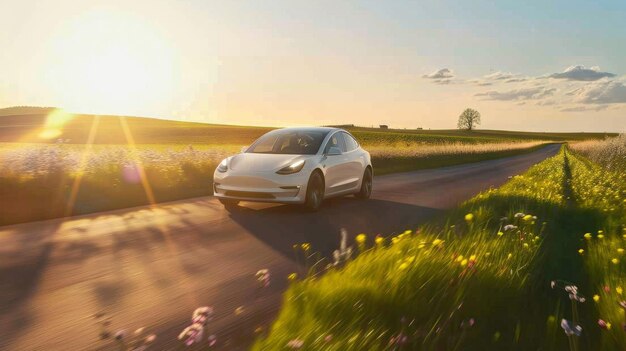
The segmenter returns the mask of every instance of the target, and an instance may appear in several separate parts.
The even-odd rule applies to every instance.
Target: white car
[[[362,149],[354,137],[344,129],[321,127],[287,128],[270,131],[262,136],[239,154],[224,159],[215,170],[213,188],[214,194],[225,207],[234,207],[241,201],[270,202],[302,204],[312,211],[319,209],[323,200],[330,197],[353,194],[358,198],[365,199],[369,198],[372,192],[373,170],[369,153]]]

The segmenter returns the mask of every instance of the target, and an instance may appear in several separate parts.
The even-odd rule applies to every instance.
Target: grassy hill
[[[273,128],[267,127],[239,126],[186,122],[140,117],[100,116],[94,144],[126,144],[126,137],[122,128],[122,120],[125,120],[137,144],[200,144],[223,145],[246,145]],[[558,141],[567,140],[600,139],[617,134],[612,133],[544,133],[488,130],[476,130],[471,132],[458,130],[416,130],[392,129],[384,130],[375,128],[347,127],[364,145],[399,143],[432,143],[447,142],[480,143],[527,140],[551,140]],[[75,115],[60,128],[61,134],[53,138],[45,139],[40,137],[41,130],[45,128],[48,114],[52,108],[18,107],[16,108],[0,109],[0,142],[51,143],[61,139],[73,144],[85,143],[95,117],[94,115]]]

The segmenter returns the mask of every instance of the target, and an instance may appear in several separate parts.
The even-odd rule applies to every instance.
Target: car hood
[[[276,171],[294,162],[301,160],[306,160],[311,158],[315,155],[303,155],[281,154],[242,153],[232,157],[229,164],[230,169],[237,172],[261,172]]]

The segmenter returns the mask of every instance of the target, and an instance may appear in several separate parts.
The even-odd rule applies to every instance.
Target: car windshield
[[[317,153],[324,139],[329,131],[311,130],[277,130],[267,133],[260,138],[245,152],[252,153],[283,154],[298,154],[311,155]]]

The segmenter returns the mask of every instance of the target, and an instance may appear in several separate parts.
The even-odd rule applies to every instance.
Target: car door
[[[325,170],[325,195],[332,195],[340,193],[347,189],[347,185],[345,181],[349,172],[347,164],[348,156],[345,150],[344,137],[342,132],[335,132],[329,139],[324,151],[325,157],[322,165]],[[328,152],[331,147],[338,147],[342,153],[338,155],[328,155]]]
[[[345,162],[346,174],[345,173],[347,188],[349,189],[356,190],[359,186],[360,181],[364,171],[364,164],[365,162],[363,153],[360,152],[358,143],[349,133],[342,132],[344,141],[346,156]]]

